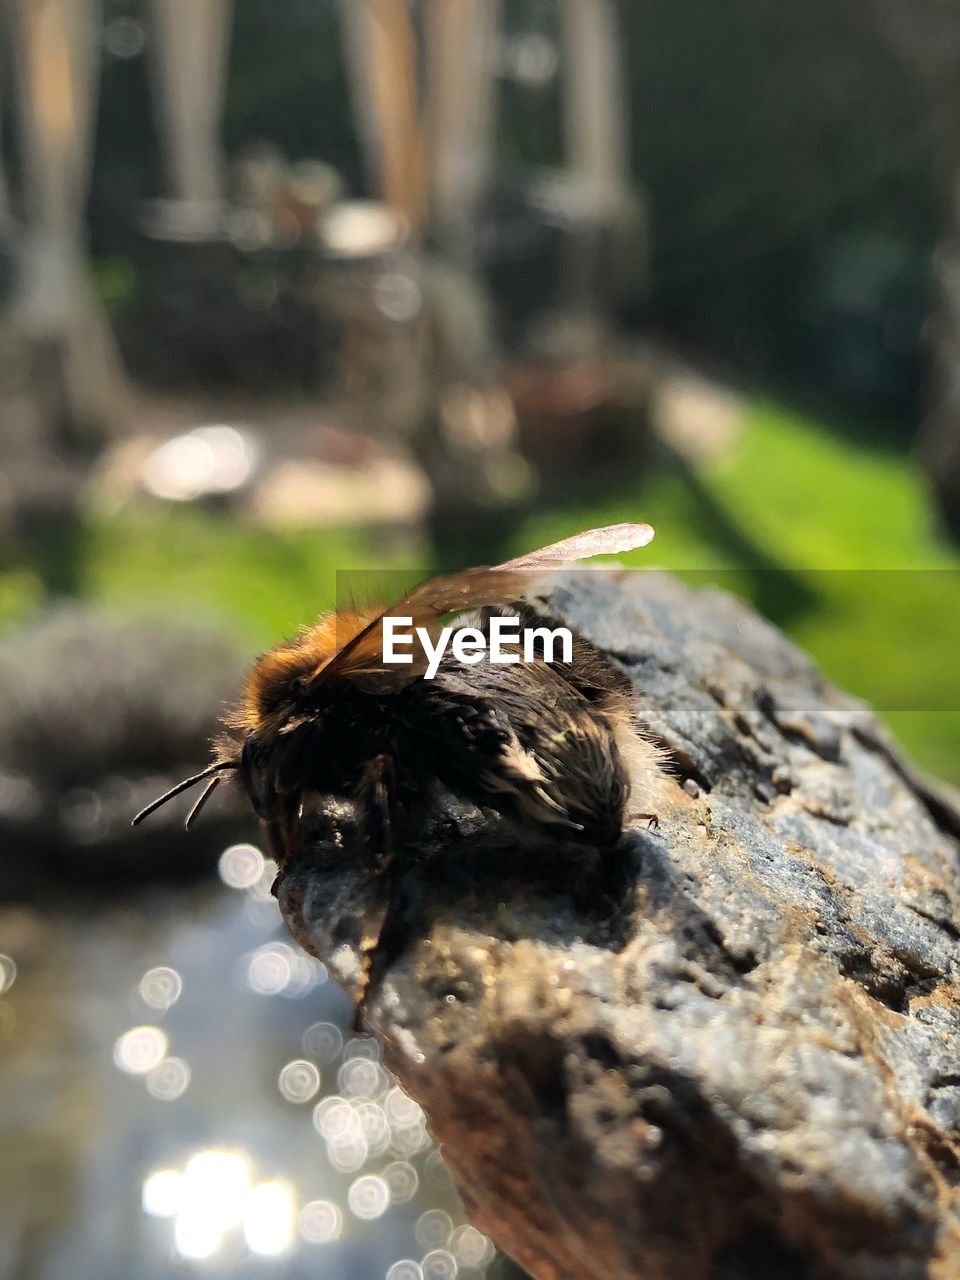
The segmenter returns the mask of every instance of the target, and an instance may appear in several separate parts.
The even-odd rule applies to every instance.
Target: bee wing
[[[589,530],[562,540],[498,566],[500,570],[539,568],[555,568],[571,562],[604,554],[616,554],[646,546],[654,538],[654,529],[647,523],[623,523]]]
[[[316,677],[320,680],[341,677],[357,680],[386,677],[398,683],[406,684],[426,668],[426,656],[413,652],[413,664],[387,668],[383,662],[381,622],[386,615],[412,618],[412,627],[432,628],[444,616],[520,598],[545,572],[575,561],[602,554],[613,554],[648,545],[655,534],[649,524],[626,523],[585,531],[494,567],[481,567],[435,578],[419,585],[392,606],[381,613],[342,647]]]

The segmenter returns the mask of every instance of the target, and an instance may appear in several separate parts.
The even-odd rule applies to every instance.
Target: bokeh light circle
[[[281,1095],[291,1103],[302,1104],[310,1101],[316,1094],[320,1087],[321,1081],[320,1073],[314,1064],[302,1059],[296,1059],[283,1066],[278,1078],[278,1085]]]
[[[249,889],[259,881],[263,873],[265,862],[260,850],[248,842],[229,846],[221,855],[218,862],[218,871],[221,879],[228,887],[239,890]]]
[[[284,1252],[293,1240],[294,1214],[291,1192],[282,1182],[263,1182],[252,1188],[245,1200],[243,1210],[243,1228],[245,1241],[251,1252],[264,1257],[274,1257]]]
[[[237,968],[237,977],[241,986],[263,996],[283,996],[296,999],[305,995],[317,985],[328,981],[327,969],[320,962],[297,951],[286,943],[273,941],[265,944],[240,958]]]
[[[195,1206],[188,1206],[178,1213],[175,1220],[174,1235],[176,1249],[181,1256],[188,1259],[199,1260],[210,1257],[219,1249],[224,1233],[222,1227],[214,1220],[205,1215],[201,1207]]]
[[[358,1171],[367,1161],[369,1154],[367,1143],[361,1132],[340,1134],[327,1142],[327,1156],[332,1166],[340,1172],[347,1173]]]
[[[343,1047],[343,1037],[341,1031],[335,1024],[328,1022],[318,1022],[307,1028],[302,1037],[303,1052],[322,1065],[335,1059],[340,1053]]]
[[[453,1254],[444,1249],[436,1249],[427,1253],[421,1264],[424,1280],[455,1280],[459,1269],[457,1261]]]
[[[412,1200],[416,1194],[419,1184],[419,1177],[416,1170],[412,1164],[406,1161],[394,1161],[387,1165],[382,1175],[388,1186],[392,1202],[396,1204],[404,1204]]]
[[[421,1214],[416,1223],[415,1234],[418,1244],[426,1250],[437,1250],[447,1245],[453,1231],[453,1222],[451,1216],[445,1211],[438,1209],[431,1209]]]
[[[329,1243],[337,1239],[342,1232],[343,1216],[339,1207],[330,1200],[315,1200],[305,1204],[300,1213],[298,1223],[300,1233],[303,1239],[309,1243],[320,1244]]]
[[[375,1175],[364,1175],[354,1180],[349,1189],[347,1199],[348,1205],[354,1216],[363,1221],[372,1221],[382,1216],[390,1206],[390,1191],[384,1179]]]
[[[147,971],[141,979],[138,988],[141,999],[152,1009],[163,1012],[169,1009],[181,997],[183,984],[180,974],[170,966],[157,966]]]
[[[142,1025],[131,1028],[117,1039],[114,1048],[114,1062],[121,1070],[134,1075],[145,1075],[167,1055],[167,1036],[156,1026]]]
[[[261,874],[248,889],[249,896],[254,900],[275,905],[276,901],[272,893],[272,888],[277,875],[278,869],[276,862],[270,858],[263,858]]]
[[[401,1128],[418,1124],[423,1118],[423,1109],[398,1086],[389,1091],[384,1101],[384,1106],[391,1125]]]
[[[345,1095],[361,1098],[373,1098],[384,1089],[386,1082],[385,1074],[377,1063],[367,1058],[361,1057],[347,1060],[341,1066],[338,1072],[338,1086]]]
[[[391,1143],[391,1130],[384,1111],[376,1102],[365,1101],[357,1104],[356,1111],[361,1131],[366,1141],[370,1156],[382,1155]]]
[[[241,1152],[211,1148],[199,1151],[190,1158],[184,1172],[185,1183],[184,1204],[192,1210],[199,1206],[208,1218],[224,1229],[235,1225],[242,1219],[243,1207],[250,1185],[250,1163]]]
[[[7,992],[13,985],[16,979],[18,970],[16,962],[8,955],[0,953],[0,994]]]
[[[344,1060],[364,1059],[372,1062],[379,1063],[381,1056],[381,1051],[378,1043],[372,1036],[355,1036],[348,1040],[343,1051]]]
[[[454,1230],[449,1241],[449,1247],[459,1263],[464,1266],[482,1267],[492,1261],[496,1250],[488,1237],[470,1224],[464,1224]]]
[[[385,1280],[424,1280],[423,1271],[419,1263],[410,1259],[400,1259],[393,1263],[386,1272]]]
[[[329,1095],[316,1105],[313,1112],[313,1123],[318,1132],[328,1140],[347,1134],[359,1134],[361,1130],[360,1121],[356,1111],[345,1099],[336,1095]]]
[[[150,1069],[146,1076],[146,1087],[151,1096],[160,1101],[173,1101],[181,1097],[189,1086],[191,1075],[189,1065],[180,1057],[166,1057]]]
[[[183,1197],[183,1175],[176,1169],[161,1169],[155,1171],[146,1178],[142,1186],[141,1201],[143,1211],[150,1216],[164,1218],[175,1216],[181,1206]]]

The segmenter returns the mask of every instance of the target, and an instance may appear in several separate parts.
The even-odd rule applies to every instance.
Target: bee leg
[[[269,850],[278,867],[278,873],[270,891],[276,896],[277,888],[285,866],[300,851],[300,819],[301,796],[299,791],[278,794],[272,781],[268,784],[265,811],[267,815],[264,823]]]
[[[354,1010],[353,1027],[354,1031],[363,1029],[369,999],[379,988],[391,965],[402,953],[422,897],[417,870],[407,868],[401,873],[398,869],[398,863],[393,863],[387,873],[389,880],[388,902],[380,921],[376,941],[365,956],[361,993]]]
[[[659,828],[659,819],[657,814],[653,813],[640,813],[635,815],[638,821],[645,821],[649,830],[654,830]]]
[[[268,775],[263,782],[263,794],[261,798],[259,809],[269,853],[279,868],[283,866],[285,858],[284,835],[284,824],[278,795],[272,775]]]
[[[375,873],[386,878],[380,890],[385,906],[369,921],[361,941],[361,974],[353,1021],[354,1031],[362,1028],[370,995],[376,987],[377,959],[391,914],[395,888],[392,870],[394,863],[397,804],[396,771],[392,757],[382,753],[368,761],[355,794],[362,814],[362,836],[364,844],[373,856]]]
[[[360,944],[360,971],[351,1026],[354,1033],[361,1034],[365,1032],[365,1021],[369,999],[374,989],[374,970],[375,960],[390,909],[388,901],[375,917],[368,920]]]
[[[396,777],[393,759],[384,753],[370,760],[364,770],[356,795],[363,815],[362,825],[364,842],[374,857],[376,871],[379,875],[388,868],[394,856],[394,813],[396,805]]]

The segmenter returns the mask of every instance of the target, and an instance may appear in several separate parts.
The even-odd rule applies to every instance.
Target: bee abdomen
[[[477,781],[483,793],[483,801],[526,830],[554,829],[565,838],[595,845],[611,845],[621,837],[629,788],[627,777],[615,740],[604,724],[587,712],[526,746],[514,735],[478,774]]]
[[[551,831],[563,838],[594,845],[613,845],[621,836],[629,788],[627,771],[615,739],[613,723],[599,699],[594,703],[559,670],[542,661],[504,666],[444,667],[435,684],[410,691],[411,704],[416,698],[416,714],[411,716],[421,753],[428,753],[431,770],[449,789],[478,805],[495,810],[517,826],[528,831]]]

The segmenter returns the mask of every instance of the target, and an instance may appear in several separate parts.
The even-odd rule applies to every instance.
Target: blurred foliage
[[[651,550],[631,556],[633,564],[676,569],[697,586],[710,581],[751,598],[766,615],[788,630],[841,686],[872,701],[923,765],[960,783],[960,702],[956,670],[956,638],[960,631],[960,556],[937,541],[921,479],[903,459],[870,443],[836,435],[821,424],[768,402],[750,403],[741,440],[728,458],[694,469],[674,459],[640,487],[634,482],[603,498],[551,506],[513,527],[496,554],[517,553],[588,526],[640,517],[651,520],[659,532]],[[408,567],[415,558],[372,534],[348,530],[271,533],[238,518],[196,509],[148,509],[114,518],[88,519],[78,531],[76,590],[87,598],[158,616],[222,618],[248,652],[290,633],[335,601],[338,569]],[[8,618],[30,609],[43,594],[43,556],[35,549],[9,555],[0,580],[0,607]],[[426,553],[418,568],[426,574],[437,567]]]
[[[333,325],[316,305],[316,271],[299,252],[243,254],[227,243],[189,245],[147,241],[133,254],[113,254],[98,260],[96,278],[99,291],[109,309],[124,361],[144,382],[169,391],[183,388],[263,394],[316,393],[330,371],[336,339]]]
[[[798,7],[764,0],[736,4],[691,0],[682,5],[640,0],[622,8],[632,99],[634,173],[645,183],[653,229],[653,314],[670,332],[706,342],[743,366],[816,386],[909,423],[921,374],[920,324],[926,310],[927,270],[938,222],[932,159],[934,121],[920,88],[855,7],[816,0]]]
[[[273,141],[291,158],[320,157],[337,168],[356,186],[362,182],[360,149],[355,132],[339,33],[338,5],[331,0],[285,0],[281,6],[270,0],[235,0],[227,91],[224,112],[224,140],[231,155],[258,138]],[[162,194],[162,161],[151,109],[150,75],[147,57],[111,57],[107,50],[103,62],[98,112],[92,219],[95,237],[104,219],[121,225],[138,217],[137,201]],[[104,21],[126,16],[144,18],[143,0],[104,0]]]
[[[620,6],[629,100],[632,175],[648,201],[652,239],[651,287],[626,299],[622,318],[721,354],[746,370],[808,390],[812,387],[883,415],[906,434],[916,413],[921,375],[921,322],[927,308],[927,267],[940,220],[931,158],[936,109],[856,7],[815,0],[799,7],[768,0],[746,2],[626,0]],[[250,317],[222,262],[209,265],[206,296],[191,309],[178,300],[184,275],[197,271],[196,254],[181,250],[186,265],[178,273],[169,249],[161,268],[138,229],[142,201],[164,190],[150,103],[146,59],[105,57],[90,217],[95,248],[141,277],[118,312],[122,340],[137,371],[151,371],[152,343],[163,343],[163,322],[175,316],[172,340],[195,378],[223,373],[208,335],[252,353],[252,327],[269,349],[279,379],[288,363],[295,381],[302,383],[299,309],[280,306]],[[231,158],[259,138],[274,143],[291,158],[317,157],[339,168],[353,194],[366,190],[334,0],[236,0],[224,136]],[[544,304],[536,262],[546,233],[523,195],[538,167],[561,161],[563,67],[555,76],[531,84],[505,73],[499,84],[497,124],[499,190],[487,209],[491,280],[499,306],[508,314],[534,291]],[[558,38],[555,0],[505,0],[504,39]],[[140,11],[136,0],[106,0],[106,18]],[[205,304],[223,293],[216,327],[206,323]],[[268,361],[240,363],[257,379]],[[506,270],[497,259],[513,247]]]

